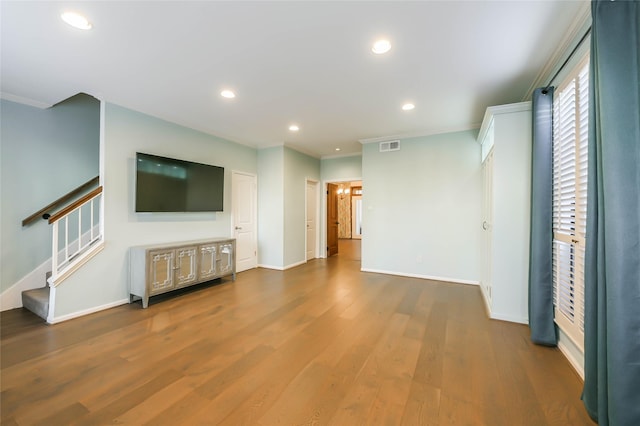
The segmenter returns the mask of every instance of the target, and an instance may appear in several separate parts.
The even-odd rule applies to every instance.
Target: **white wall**
[[[288,267],[306,262],[306,179],[320,180],[320,160],[298,152],[289,148],[284,148],[284,248],[284,266]]]
[[[198,132],[111,104],[105,104],[103,116],[103,178],[105,210],[105,249],[60,285],[56,291],[56,303],[54,317],[59,318],[119,303],[128,298],[128,248],[135,245],[223,236],[230,236],[231,170],[257,173],[257,155],[256,150]],[[137,151],[221,166],[225,168],[224,212],[212,213],[134,213],[135,155]]]
[[[362,269],[366,270],[463,282],[479,283],[480,277],[480,259],[479,252],[481,237],[480,219],[481,215],[482,183],[480,157],[480,146],[476,141],[476,130],[401,140],[401,151],[380,153],[377,143],[363,145],[362,170],[364,194],[363,207]]]
[[[4,292],[51,257],[51,227],[42,219],[24,228],[20,221],[99,174],[99,141],[100,101],[87,95],[78,95],[47,109],[41,109],[4,100],[0,101],[1,115],[0,132],[0,211],[1,255],[0,292]],[[45,275],[39,277],[37,286],[45,286]]]
[[[257,155],[258,161],[258,262],[260,266],[281,268],[284,263],[284,156],[284,147],[280,146],[259,150]]]

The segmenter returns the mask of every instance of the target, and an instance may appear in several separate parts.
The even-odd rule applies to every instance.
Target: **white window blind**
[[[555,320],[558,325],[579,347],[583,349],[584,331],[584,264],[587,196],[587,173],[589,77],[588,57],[582,61],[557,90],[554,101],[553,124],[553,261]]]

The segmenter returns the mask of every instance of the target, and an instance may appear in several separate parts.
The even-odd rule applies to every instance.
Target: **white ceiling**
[[[317,157],[346,154],[361,152],[359,140],[404,135],[418,135],[477,128],[487,106],[522,101],[585,7],[585,1],[560,1],[288,2],[137,1],[37,2],[1,1],[1,89],[3,98],[44,106],[55,104],[80,92],[204,132],[258,148],[284,144]],[[68,9],[84,14],[94,26],[89,32],[70,28],[59,17]],[[394,47],[381,57],[370,52],[373,41],[386,36]],[[232,88],[238,96],[230,101],[218,95],[223,88]],[[410,101],[417,106],[412,112],[401,111],[402,104]],[[287,130],[292,122],[301,126],[297,134]]]

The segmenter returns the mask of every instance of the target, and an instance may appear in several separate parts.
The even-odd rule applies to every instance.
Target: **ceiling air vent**
[[[379,146],[379,151],[382,152],[399,151],[400,149],[400,141],[398,140],[392,140],[394,141],[389,141],[381,142]]]

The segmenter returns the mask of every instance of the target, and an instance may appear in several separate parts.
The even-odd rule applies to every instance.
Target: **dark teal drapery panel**
[[[602,425],[640,425],[640,55],[640,3],[636,1],[592,1],[592,16],[590,86],[589,168],[585,280],[585,384],[582,398],[589,414]]]
[[[553,147],[552,143],[553,131],[553,95],[554,91],[552,87],[545,90],[541,88],[534,91],[532,101],[533,122],[531,209],[530,254],[529,281],[529,324],[532,342],[539,344],[553,346],[557,345],[557,336],[554,320],[552,262],[553,233],[552,224],[552,206],[553,198],[552,187]]]

